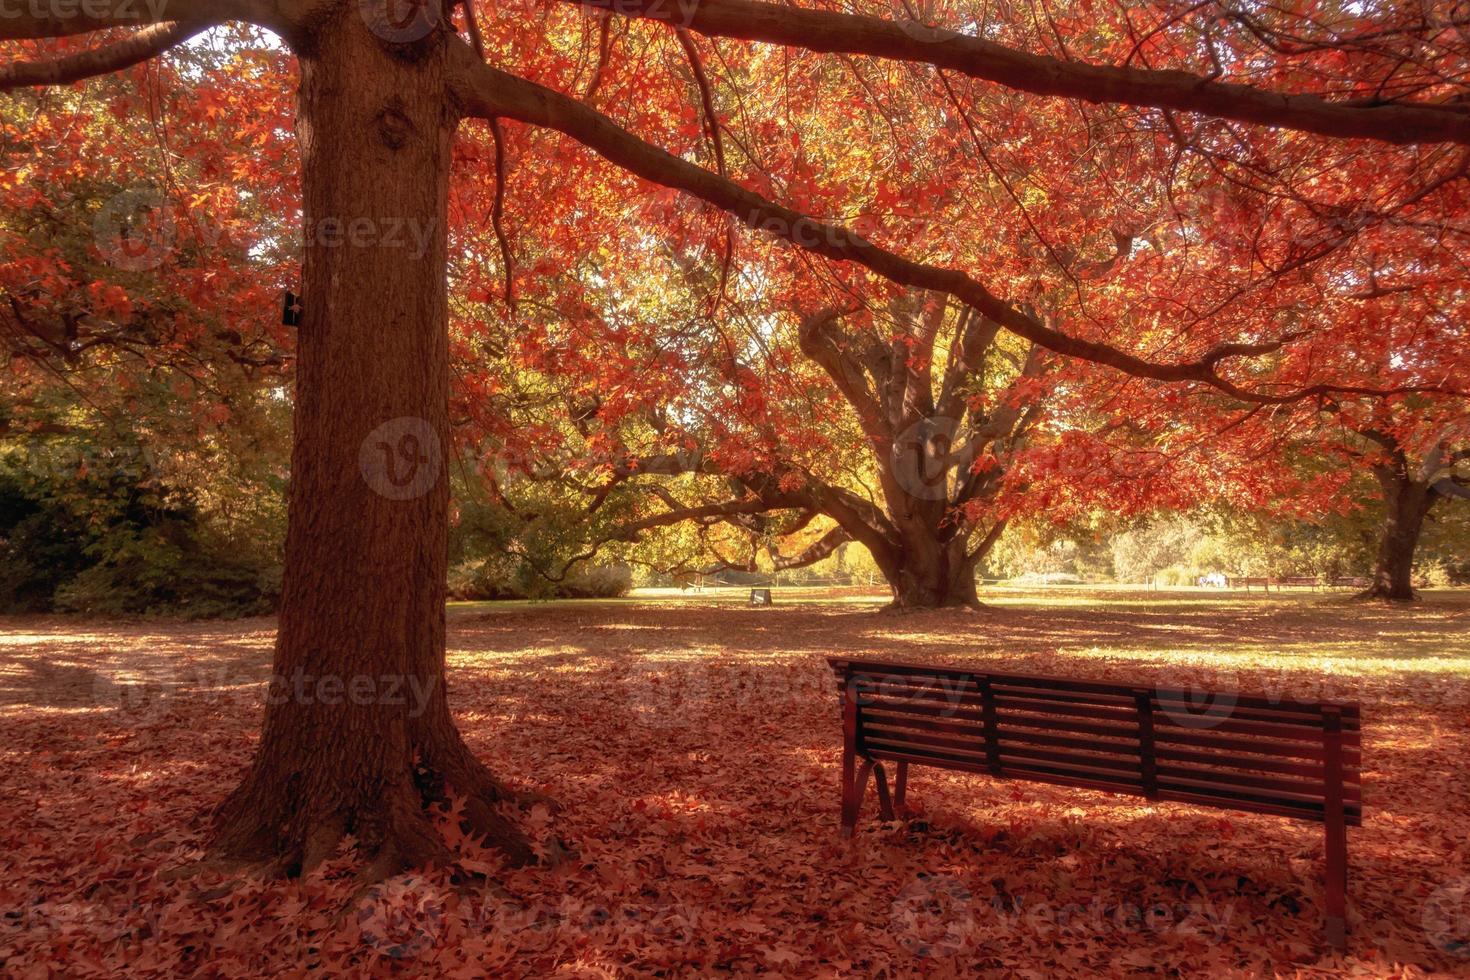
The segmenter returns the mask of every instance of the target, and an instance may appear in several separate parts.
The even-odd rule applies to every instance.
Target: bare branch
[[[1340,138],[1361,138],[1399,144],[1448,142],[1470,144],[1470,113],[1465,105],[1449,102],[1330,101],[1317,95],[1274,92],[1243,84],[1217,81],[1187,72],[1092,64],[1029,53],[959,33],[927,29],[922,32],[879,18],[750,0],[682,0],[677,7],[687,26],[700,34],[771,43],[826,53],[857,54],[933,65],[1031,94],[1189,112]],[[670,4],[662,0],[566,0],[584,6],[653,19],[668,19]]]

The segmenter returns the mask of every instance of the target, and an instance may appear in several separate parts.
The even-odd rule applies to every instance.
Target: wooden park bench
[[[1269,577],[1259,576],[1243,576],[1230,579],[1231,588],[1243,587],[1248,593],[1253,585],[1261,587],[1266,593],[1270,593],[1270,588],[1272,581]]]
[[[882,819],[890,820],[904,802],[910,764],[1142,796],[1149,799],[1281,816],[1324,823],[1326,844],[1325,904],[1327,941],[1345,949],[1346,827],[1362,823],[1360,716],[1358,704],[1297,701],[1208,692],[837,658],[828,658],[843,696],[842,825],[844,837],[853,833],[870,774],[874,775]],[[883,764],[897,764],[891,798]]]
[[[1315,589],[1320,585],[1319,579],[1315,576],[1287,576],[1275,580],[1275,584],[1279,587],[1307,587]]]

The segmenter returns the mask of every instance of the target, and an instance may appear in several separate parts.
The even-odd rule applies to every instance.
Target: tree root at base
[[[465,835],[503,853],[511,866],[559,863],[573,853],[556,839],[543,846],[539,858],[534,844],[502,806],[507,803],[555,805],[540,794],[513,792],[466,751],[445,753],[448,758],[419,761],[411,771],[372,792],[358,793],[334,806],[321,805],[323,798],[341,800],[345,794],[281,792],[279,780],[262,780],[255,771],[218,809],[208,856],[193,869],[178,869],[179,878],[207,870],[234,872],[256,870],[276,878],[308,875],[336,854],[349,836],[354,838],[366,861],[358,876],[358,895],[410,869],[455,866],[455,855],[435,824],[433,809],[460,800],[460,829]]]

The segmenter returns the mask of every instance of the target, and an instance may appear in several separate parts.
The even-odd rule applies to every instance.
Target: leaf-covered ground
[[[860,598],[747,609],[731,596],[643,602],[454,607],[451,611],[451,694],[469,741],[501,774],[558,797],[565,811],[531,820],[577,847],[580,859],[553,869],[502,870],[494,855],[465,846],[463,871],[483,884],[454,887],[440,873],[396,878],[344,912],[352,888],[350,855],[303,882],[166,877],[199,856],[208,814],[248,762],[265,691],[273,624],[104,623],[54,618],[0,619],[0,974],[17,977],[370,975],[591,977],[776,974],[786,976],[1470,975],[1470,776],[1470,594],[1443,593],[1407,612],[1310,595],[1278,599],[1063,590],[998,596],[986,612],[882,615]],[[837,838],[839,711],[823,658],[831,653],[891,656],[1154,683],[1196,681],[1298,697],[1347,697],[1364,702],[1366,821],[1351,833],[1351,956],[1324,954],[1320,940],[1321,829],[1315,825],[915,769],[909,821],[880,824],[869,799],[856,840]]]

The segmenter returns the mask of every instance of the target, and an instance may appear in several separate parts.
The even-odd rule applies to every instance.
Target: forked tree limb
[[[675,23],[703,35],[777,44],[816,52],[863,55],[932,65],[1032,94],[1195,113],[1340,138],[1360,138],[1397,144],[1450,142],[1470,145],[1470,106],[1454,103],[1330,100],[1317,95],[1276,92],[1241,83],[1219,81],[1190,72],[1092,64],[1031,53],[956,32],[895,22],[875,17],[747,0],[565,0],[580,5],[624,15]]]
[[[452,51],[453,92],[465,113],[472,117],[498,116],[562,132],[628,172],[665,187],[680,190],[725,211],[753,229],[763,231],[829,259],[856,263],[897,284],[949,294],[1017,335],[1061,355],[1103,365],[1137,377],[1165,382],[1191,382],[1209,386],[1242,401],[1281,405],[1331,393],[1379,396],[1416,391],[1451,393],[1438,386],[1404,386],[1389,388],[1349,385],[1315,385],[1281,393],[1253,391],[1237,385],[1217,372],[1222,360],[1268,354],[1281,350],[1284,340],[1256,344],[1232,343],[1204,352],[1196,361],[1155,363],[1106,344],[1069,335],[1006,302],[964,272],[917,262],[873,243],[851,231],[771,201],[731,181],[642,140],[601,113],[558,92],[480,62],[462,42]]]
[[[117,42],[42,61],[18,61],[0,66],[0,90],[29,86],[66,84],[122,70],[159,55],[205,30],[208,25],[167,22],[150,25]]]

